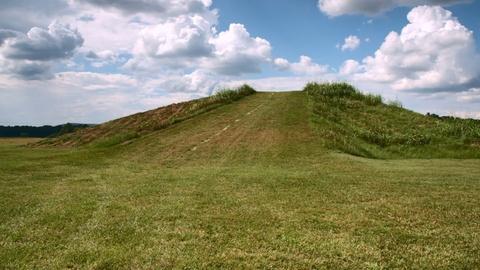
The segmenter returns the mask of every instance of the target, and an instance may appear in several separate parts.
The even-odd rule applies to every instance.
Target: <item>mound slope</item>
[[[288,159],[295,157],[307,159],[326,151],[336,151],[369,158],[480,158],[480,121],[476,120],[422,115],[405,109],[398,103],[385,104],[380,96],[364,94],[348,84],[308,84],[303,91],[280,93],[257,93],[249,87],[245,86],[235,91],[224,92],[208,98],[172,105],[112,121],[96,127],[83,130],[56,139],[43,141],[41,144],[68,146],[77,146],[86,145],[108,147],[130,145],[124,149],[126,153],[141,152],[162,159],[169,157],[200,158],[205,159],[229,156],[239,161],[253,157]]]
[[[451,117],[439,117],[435,115],[424,115],[405,109],[397,102],[392,102],[385,104],[380,96],[362,93],[348,84],[313,84],[306,85],[304,91],[309,97],[312,104],[313,122],[318,135],[324,142],[327,147],[354,155],[373,158],[480,158],[480,121],[472,119],[463,119]]]
[[[111,146],[125,142],[165,128],[221,106],[255,93],[254,89],[246,85],[234,90],[225,90],[209,97],[171,105],[110,121],[101,125],[77,131],[77,132],[52,139],[42,141],[40,144],[46,145],[63,146],[79,146],[91,144],[95,144],[98,146]]]

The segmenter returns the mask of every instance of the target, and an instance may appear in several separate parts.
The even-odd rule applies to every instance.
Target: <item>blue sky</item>
[[[308,55],[316,61],[330,64],[332,66],[338,66],[349,57],[357,58],[373,52],[391,30],[398,30],[405,24],[406,18],[400,11],[390,12],[392,16],[381,16],[373,18],[364,16],[345,16],[337,18],[330,18],[324,14],[320,13],[318,9],[312,8],[312,5],[316,5],[315,1],[296,1],[293,6],[290,0],[276,0],[257,1],[253,0],[239,1],[218,0],[213,5],[220,10],[219,29],[226,29],[231,21],[243,22],[253,35],[264,37],[273,44],[275,55],[293,61],[303,54]],[[337,43],[342,43],[344,38],[350,34],[355,34],[362,38],[371,38],[371,43],[364,44],[355,52],[343,53],[335,47]],[[381,23],[369,24],[369,20],[381,21]]]
[[[381,94],[388,100],[400,100],[405,107],[422,113],[431,112],[462,117],[480,118],[480,15],[480,2],[459,0],[297,0],[73,0],[14,0],[0,2],[0,125],[28,124],[37,125],[70,122],[97,123],[164,105],[209,95],[222,88],[248,83],[258,89],[279,91],[299,89],[308,81],[348,81],[364,91]]]
[[[332,18],[311,7],[316,5],[318,1],[310,0],[297,0],[293,5],[291,0],[244,0],[240,1],[222,0],[213,1],[213,7],[219,9],[220,13],[219,20],[219,30],[227,29],[230,22],[240,22],[245,25],[252,35],[264,37],[272,43],[275,56],[282,57],[295,62],[300,55],[308,55],[317,62],[327,63],[333,67],[338,67],[346,60],[352,58],[361,60],[365,56],[373,54],[382,43],[390,31],[400,31],[407,23],[406,15],[412,8],[402,7],[396,8],[388,12],[374,16],[355,15]],[[480,37],[477,33],[480,28],[480,1],[468,3],[448,7],[468,29],[475,30],[477,43],[480,44]],[[338,43],[342,43],[345,37],[354,34],[362,39],[369,38],[371,42],[363,42],[359,48],[352,52],[342,52],[335,47]]]

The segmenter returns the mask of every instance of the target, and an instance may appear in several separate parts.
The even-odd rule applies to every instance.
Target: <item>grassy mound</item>
[[[435,115],[424,115],[404,109],[400,103],[396,102],[385,103],[381,96],[363,93],[347,83],[335,83],[327,84],[309,83],[302,92],[292,93],[292,97],[298,95],[300,101],[294,106],[300,106],[302,111],[311,113],[313,131],[318,142],[316,151],[334,150],[362,157],[390,159],[405,158],[480,158],[480,121],[471,119],[462,119],[450,117],[439,117]],[[155,155],[162,156],[158,143],[159,139],[157,135],[147,136],[185,120],[196,117],[189,129],[201,128],[203,124],[197,116],[257,92],[247,84],[237,89],[221,91],[210,97],[172,105],[114,120],[101,125],[39,142],[37,145],[110,147],[117,145],[125,145],[139,140],[128,151],[150,151],[145,146],[155,149]],[[251,146],[260,140],[261,134],[252,134]],[[162,136],[162,140],[177,140],[179,135]],[[259,100],[264,103],[268,102],[269,94],[262,95]],[[285,125],[277,128],[289,130],[293,126]],[[269,105],[286,107],[285,104]],[[287,118],[299,118],[295,115],[291,115]],[[290,114],[298,114],[292,110]],[[300,144],[292,148],[302,147]],[[243,151],[241,146],[237,151]],[[275,121],[272,115],[270,120]],[[141,137],[146,139],[137,140]]]
[[[327,148],[374,157],[427,156],[439,149],[460,145],[458,153],[449,149],[444,156],[472,153],[477,122],[424,116],[381,102],[380,97],[364,95],[347,85],[312,85],[304,92],[258,93],[154,132],[144,129],[144,135],[128,144],[111,147],[82,147],[65,149],[61,147],[23,147],[30,139],[0,139],[0,269],[476,269],[480,262],[479,252],[480,242],[480,159],[424,159],[388,160],[360,158],[333,152]],[[240,96],[227,90],[214,97],[228,103]],[[121,121],[115,128],[116,132],[142,125],[133,122],[123,126]],[[151,121],[152,115],[137,115],[143,121]],[[418,139],[415,133],[430,140]],[[109,143],[119,143],[127,137]]]
[[[253,88],[247,85],[244,85],[234,90],[228,89],[222,90],[212,96],[191,101],[175,104],[149,111],[132,115],[105,123],[101,125],[85,129],[53,139],[49,139],[39,142],[38,145],[67,146],[79,146],[88,144],[98,147],[107,147],[120,144],[125,143],[149,133],[166,128],[174,124],[214,109],[226,104],[233,102],[256,92]]]
[[[350,85],[343,83],[324,84],[310,83],[303,89],[309,97],[313,110],[313,117],[314,127],[327,147],[355,155],[372,158],[442,158],[446,157],[455,158],[480,158],[480,121],[471,119],[445,118],[430,116],[425,116],[402,108],[400,104],[396,103],[385,104],[380,96],[362,93]]]

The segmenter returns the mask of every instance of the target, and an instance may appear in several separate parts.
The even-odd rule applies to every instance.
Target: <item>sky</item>
[[[210,95],[221,89],[235,87],[247,82],[258,90],[271,91],[301,90],[307,82],[349,82],[365,92],[380,94],[388,101],[400,101],[406,108],[422,113],[428,112],[467,118],[480,118],[480,1],[454,0],[176,0],[1,0],[0,5],[0,125],[38,125],[67,123],[98,123],[165,105]]]

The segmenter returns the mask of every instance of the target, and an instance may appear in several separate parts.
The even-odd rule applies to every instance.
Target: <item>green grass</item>
[[[226,104],[165,128],[129,138],[129,144],[113,143],[79,148],[27,147],[24,140],[0,140],[0,268],[15,269],[49,268],[116,269],[229,269],[233,268],[310,269],[473,269],[480,264],[480,159],[414,159],[392,160],[368,159],[340,153],[338,148],[325,147],[326,142],[319,125],[320,121],[315,100],[304,92],[286,93],[257,93]],[[366,105],[362,97],[355,97],[360,110],[393,109],[383,104]],[[412,112],[398,111],[410,117]]]
[[[324,140],[324,146],[354,155],[373,158],[480,158],[480,121],[471,119],[445,118],[426,116],[405,109],[397,102],[383,103],[381,97],[369,94],[364,94],[347,84],[321,84],[311,83],[306,86],[304,91],[310,98],[314,114],[313,119],[320,138]]]
[[[42,141],[37,145],[54,146],[62,146],[66,147],[91,145],[92,146],[112,146],[116,144],[128,143],[132,140],[155,131],[167,128],[172,125],[179,123],[191,118],[235,101],[255,93],[256,91],[248,85],[244,85],[235,89],[225,89],[209,97],[171,105],[121,118],[93,127],[84,129],[58,137]]]

